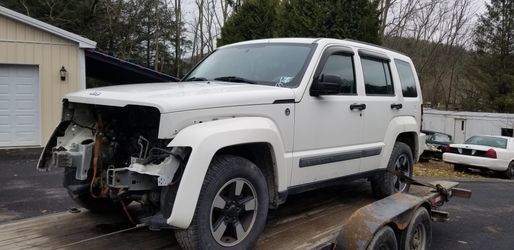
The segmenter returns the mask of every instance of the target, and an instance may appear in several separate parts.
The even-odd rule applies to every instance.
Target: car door
[[[375,149],[374,154],[368,154],[365,158],[363,156],[361,165],[362,171],[371,171],[379,168],[383,168],[386,166],[380,166],[383,155],[383,149],[385,145],[385,136],[389,125],[393,117],[400,115],[400,111],[403,107],[399,97],[396,93],[395,88],[395,84],[391,69],[391,61],[388,56],[379,52],[364,50],[359,50],[359,56],[361,67],[361,72],[365,88],[365,94],[361,101],[366,104],[366,109],[363,113],[363,120],[365,133],[363,137],[363,143],[370,148]]]
[[[295,108],[295,121],[293,163],[293,168],[291,182],[292,186],[321,181],[360,172],[360,158],[363,128],[362,111],[358,108],[350,109],[350,106],[359,103],[360,97],[358,93],[362,91],[357,89],[355,70],[354,53],[351,48],[332,46],[324,51],[313,77],[314,81],[332,81],[336,86],[330,93],[313,96],[307,92]]]

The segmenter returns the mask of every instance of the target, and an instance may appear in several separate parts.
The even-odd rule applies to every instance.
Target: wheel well
[[[415,160],[418,154],[417,149],[416,132],[405,132],[400,134],[399,134],[396,140],[398,142],[402,142],[408,145],[410,148],[414,158]]]
[[[221,149],[216,152],[216,155],[223,154],[227,154],[239,156],[249,160],[260,168],[266,179],[268,187],[270,200],[270,208],[276,208],[278,205],[278,196],[277,187],[275,181],[275,169],[276,163],[273,152],[274,152],[272,146],[268,143],[252,143],[235,145],[226,147]]]

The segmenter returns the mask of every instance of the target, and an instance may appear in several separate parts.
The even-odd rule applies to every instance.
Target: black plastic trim
[[[275,104],[280,104],[291,103],[295,103],[295,99],[278,99],[280,100],[276,100],[272,103]]]
[[[374,59],[372,58],[383,60],[389,62],[391,62],[391,59],[385,54],[378,52],[368,50],[360,49],[358,51],[360,57],[369,58]]]
[[[337,162],[350,160],[378,155],[381,153],[382,148],[377,146],[376,148],[364,149],[365,150],[352,151],[343,153],[329,154],[325,155],[301,158],[299,162],[299,168],[308,167]]]
[[[387,169],[378,169],[345,176],[319,181],[312,183],[298,185],[291,187],[286,191],[279,193],[279,197],[281,197],[285,200],[288,195],[296,194],[322,188],[336,185],[355,180],[360,179],[371,177],[378,173],[385,171]]]

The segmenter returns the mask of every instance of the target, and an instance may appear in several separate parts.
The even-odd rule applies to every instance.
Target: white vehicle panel
[[[496,159],[484,157],[479,157],[449,153],[443,153],[443,161],[454,164],[460,164],[478,167],[486,168],[497,171],[505,171],[510,163],[510,160],[507,160],[498,158]]]
[[[290,99],[294,99],[294,93],[291,89],[278,87],[237,83],[217,82],[213,81],[211,82],[179,82],[123,85],[97,88],[85,90],[69,94],[64,97],[71,102],[84,103],[122,107],[128,105],[136,105],[156,107],[163,113],[220,107],[266,104],[270,104],[277,100]]]
[[[234,145],[257,142],[265,142],[271,145],[275,153],[275,160],[278,167],[276,170],[276,182],[279,192],[287,188],[288,165],[292,164],[286,161],[282,140],[275,124],[270,120],[265,118],[249,117],[246,118],[239,118],[227,119],[202,123],[190,126],[180,132],[168,146],[171,147],[191,147],[192,151],[191,156],[185,168],[175,201],[171,216],[167,219],[168,224],[181,228],[187,228],[192,220],[193,216],[204,178],[211,160],[215,153],[220,149],[227,146]]]

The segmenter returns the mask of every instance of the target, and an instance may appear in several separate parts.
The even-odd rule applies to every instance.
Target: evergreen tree
[[[475,49],[469,75],[474,90],[465,101],[464,106],[472,110],[477,110],[503,112],[514,112],[514,1],[510,0],[491,0],[491,4],[487,4],[487,10],[479,19],[474,32],[474,41]]]
[[[257,0],[246,0],[227,21],[222,29],[221,37],[218,41],[218,46],[241,41],[254,39],[276,37],[311,37],[348,38],[375,43],[381,43],[381,38],[379,34],[380,24],[377,8],[377,1],[360,0]]]
[[[162,72],[181,75],[176,69],[176,57],[173,53],[180,52],[191,44],[185,36],[184,23],[176,24],[174,11],[166,0],[63,0],[57,1],[35,0],[0,0],[0,5],[88,38],[97,42],[97,49],[107,52],[121,58]],[[180,49],[176,50],[174,45],[178,42]],[[183,29],[177,32],[179,28]]]
[[[380,27],[379,14],[376,5],[377,1],[361,0],[289,0],[282,2],[280,13],[278,30],[277,35],[283,37],[325,37],[342,39],[349,38],[374,43],[381,43],[381,38],[379,34]]]
[[[264,38],[270,38],[274,36],[274,27],[276,26],[277,10],[280,0],[246,0],[242,5],[238,7],[232,16],[225,23],[221,31],[221,36],[217,42],[217,46],[248,40]]]

